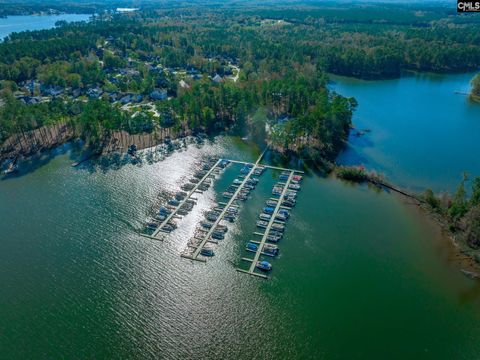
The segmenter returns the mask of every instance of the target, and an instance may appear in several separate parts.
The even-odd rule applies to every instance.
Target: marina
[[[186,249],[180,256],[184,258],[205,263],[207,258],[215,255],[214,246],[224,239],[229,228],[221,223],[225,221],[234,222],[240,208],[238,201],[246,201],[250,192],[255,189],[255,185],[260,181],[252,175],[260,176],[266,169],[282,171],[272,191],[272,197],[265,201],[266,206],[255,225],[264,231],[252,233],[261,237],[261,241],[251,240],[246,247],[246,251],[254,254],[253,259],[244,257],[240,260],[251,263],[248,270],[237,268],[239,272],[263,278],[268,278],[266,274],[257,271],[267,272],[272,270],[272,265],[268,262],[259,258],[263,256],[276,257],[280,251],[276,244],[283,236],[287,220],[290,215],[289,211],[295,206],[297,193],[300,189],[300,182],[304,171],[260,164],[266,150],[265,149],[253,164],[247,162],[230,159],[218,159],[215,163],[203,176],[199,182],[195,183],[195,177],[198,172],[190,180],[192,184],[185,198],[180,201],[176,200],[171,200],[167,203],[175,207],[161,222],[151,235],[147,234],[141,236],[155,240],[163,240],[165,236],[159,237],[160,233],[169,234],[174,228],[171,220],[179,217],[182,206],[192,199],[192,195],[207,190],[201,186],[208,182],[217,169],[226,167],[226,164],[239,164],[243,165],[238,176],[232,182],[225,191],[220,195],[228,201],[218,201],[210,211],[205,212],[205,220],[200,222],[194,235],[187,245]]]
[[[222,161],[220,158],[207,172],[201,179],[198,183],[194,185],[192,189],[188,192],[184,199],[180,200],[174,209],[166,217],[158,226],[156,230],[150,235],[141,233],[142,236],[153,239],[158,240],[162,240],[164,239],[157,236],[161,233],[169,233],[170,231],[165,228],[173,218],[178,217],[178,212],[181,211],[183,205],[187,203],[190,200],[192,200],[192,195],[200,191],[199,188],[212,174],[218,166]]]
[[[284,225],[282,225],[286,220],[285,210],[283,204],[288,193],[291,192],[290,187],[295,175],[296,170],[289,170],[288,176],[285,172],[280,177],[280,181],[286,177],[286,183],[277,183],[271,192],[275,193],[279,186],[283,187],[278,199],[272,198],[266,202],[276,202],[275,208],[265,207],[264,212],[261,216],[266,213],[270,215],[268,222],[262,220],[257,223],[257,227],[265,228],[263,233],[255,232],[254,234],[261,236],[261,241],[250,241],[247,245],[246,251],[254,252],[254,259],[242,257],[242,260],[251,263],[248,270],[237,268],[239,272],[267,279],[267,275],[257,272],[256,269],[266,272],[272,270],[272,266],[269,262],[260,260],[260,255],[271,256],[275,256],[279,253],[276,245],[267,244],[267,241],[272,242],[278,242],[283,235]],[[282,221],[278,220],[280,213]],[[300,187],[298,184],[297,191]],[[288,170],[284,170],[286,173]],[[282,214],[282,208],[284,212]]]
[[[205,245],[207,242],[211,241],[211,238],[215,230],[218,226],[222,220],[225,220],[225,216],[231,207],[232,206],[237,206],[234,204],[237,200],[241,192],[248,182],[250,178],[256,171],[260,167],[259,164],[265,152],[265,150],[253,165],[246,163],[244,168],[242,170],[249,166],[248,172],[240,183],[236,185],[236,190],[232,195],[227,203],[218,204],[223,207],[221,211],[215,220],[210,228],[201,239],[199,244],[196,247],[194,251],[191,255],[187,255],[183,254],[180,256],[193,260],[201,261],[205,262],[205,259],[198,257],[201,255]]]
[[[155,219],[160,219],[160,224],[154,220],[147,221],[146,228],[154,231],[150,234],[140,233],[142,237],[161,241],[177,227],[173,219],[181,219],[197,202],[193,195],[202,193],[208,189],[216,175],[229,164],[238,164],[243,165],[238,175],[221,195],[226,200],[217,202],[210,210],[205,213],[205,219],[198,223],[195,233],[188,243],[186,249],[180,256],[187,259],[203,262],[208,258],[215,255],[214,245],[225,239],[229,228],[221,222],[234,223],[241,207],[238,201],[246,201],[260,180],[253,176],[260,176],[267,169],[282,171],[272,191],[272,196],[265,201],[265,206],[256,223],[257,228],[262,228],[262,232],[255,231],[253,235],[262,236],[260,241],[251,240],[246,247],[246,251],[254,254],[253,259],[247,258],[241,259],[251,263],[248,270],[236,269],[240,272],[260,277],[267,278],[265,274],[256,271],[269,272],[272,268],[270,263],[259,258],[263,256],[275,257],[280,252],[276,244],[283,236],[290,210],[295,206],[297,193],[300,189],[300,182],[304,171],[260,164],[266,150],[266,148],[254,163],[228,159],[218,159],[211,166],[203,165],[202,169],[195,172],[189,182],[181,186],[182,190],[188,191],[184,197],[171,199],[167,201],[166,207],[162,206]]]

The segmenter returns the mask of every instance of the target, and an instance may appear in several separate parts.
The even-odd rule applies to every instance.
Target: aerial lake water
[[[9,16],[5,18],[0,18],[0,41],[13,32],[28,31],[49,29],[54,27],[57,21],[65,21],[69,22],[80,21],[87,21],[91,15],[85,14],[62,14],[60,15],[41,15],[43,16],[33,15]]]
[[[469,83],[475,73],[454,75],[443,75],[421,74],[407,76],[399,80],[367,81],[338,77],[333,77],[333,87],[338,93],[357,98],[359,105],[353,121],[357,128],[371,130],[363,136],[357,137],[353,131],[350,140],[350,145],[340,157],[339,162],[350,164],[360,164],[384,174],[395,183],[414,190],[422,190],[429,187],[437,191],[453,191],[466,171],[471,176],[480,176],[479,138],[480,134],[480,104],[471,103],[465,94],[470,91]]]
[[[66,146],[28,167],[25,163],[19,176],[0,181],[0,347],[5,358],[167,358],[284,359],[419,358],[444,359],[477,357],[480,352],[480,286],[460,273],[451,245],[434,225],[423,217],[415,207],[390,194],[307,173],[284,238],[279,244],[282,253],[272,261],[274,269],[269,280],[254,278],[235,271],[247,254],[244,249],[255,228],[254,223],[279,173],[268,170],[243,208],[239,220],[215,249],[215,256],[205,264],[180,258],[204,211],[212,208],[214,199],[239,173],[239,165],[231,165],[215,183],[215,187],[199,197],[199,203],[190,214],[179,222],[179,226],[163,243],[138,236],[148,212],[158,208],[159,197],[178,190],[180,184],[188,180],[199,161],[206,156],[219,156],[250,161],[258,156],[259,150],[236,139],[220,138],[200,149],[193,146],[158,163],[105,168],[87,163],[79,168],[70,167],[76,156]]]
[[[236,138],[218,137],[212,144],[177,152],[160,162],[105,167],[87,162],[75,169],[71,165],[79,156],[69,144],[28,163],[22,162],[19,175],[0,180],[0,348],[4,359],[159,359],[411,359],[472,359],[480,357],[480,283],[462,275],[453,247],[436,226],[404,199],[384,192],[335,180],[308,170],[289,223],[269,280],[257,279],[235,271],[241,264],[246,242],[251,239],[255,221],[279,174],[269,169],[241,211],[239,220],[215,249],[215,255],[205,265],[179,257],[204,213],[239,172],[239,165],[231,165],[216,182],[214,188],[199,196],[198,205],[162,243],[138,236],[147,215],[159,206],[159,200],[178,190],[180,184],[187,181],[203,157],[225,157],[252,162],[261,150]],[[358,127],[372,130],[361,137],[352,137],[349,147],[339,158],[344,163],[361,163],[386,174],[391,180],[409,188],[453,189],[463,171],[480,174],[480,168],[474,140],[480,132],[480,110],[453,91],[467,89],[471,74],[430,77],[419,76],[379,82],[336,79],[335,88],[343,94],[356,97],[361,102],[354,121]]]

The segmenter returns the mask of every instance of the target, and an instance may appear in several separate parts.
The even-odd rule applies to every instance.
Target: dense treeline
[[[480,101],[480,73],[479,73],[472,79],[471,84],[472,88],[471,89],[470,98],[475,101]]]
[[[98,1],[68,1],[70,0],[62,1],[22,0],[11,1],[7,0],[0,0],[0,17],[15,15],[20,15],[39,14],[43,13],[50,14],[55,14],[64,12],[82,14],[92,14],[104,9],[108,9],[113,6],[113,2],[107,1],[102,2]]]
[[[55,100],[48,102],[32,105],[26,105],[11,96],[5,96],[3,99],[4,104],[0,109],[0,141],[5,140],[8,136],[18,133],[24,133],[37,128],[58,123],[66,123],[70,125],[78,136],[93,142],[97,142],[101,140],[112,131],[119,129],[125,130],[131,133],[135,133],[138,125],[124,113],[106,101],[96,100],[85,102],[66,102],[62,100]]]
[[[431,208],[446,219],[450,225],[450,229],[454,232],[458,232],[461,239],[465,241],[471,248],[476,249],[480,248],[480,177],[473,178],[471,182],[471,189],[467,192],[465,185],[468,179],[465,175],[464,178],[458,187],[455,193],[452,197],[445,195],[441,197],[436,196],[431,190],[427,190],[424,195],[424,199]]]
[[[475,70],[480,67],[480,35],[477,30],[479,16],[452,16],[452,12],[444,8],[383,5],[360,8],[355,11],[302,7],[282,10],[246,8],[228,11],[207,9],[193,6],[191,10],[180,9],[152,10],[137,14],[130,20],[115,18],[115,22],[68,26],[52,31],[18,34],[11,38],[12,46],[0,49],[0,57],[3,63],[9,64],[22,57],[47,58],[64,57],[75,51],[95,47],[95,36],[115,36],[123,56],[130,48],[140,57],[153,51],[163,55],[168,66],[181,66],[195,55],[218,54],[237,58],[257,66],[263,62],[277,60],[285,65],[285,60],[316,63],[328,72],[365,78],[398,77],[402,70],[445,72]],[[40,54],[38,48],[53,48],[48,54]],[[282,19],[282,23],[265,23],[265,19]],[[54,33],[57,44],[41,43],[52,38]]]
[[[97,15],[88,23],[60,23],[56,29],[13,34],[0,44],[0,90],[7,95],[0,119],[1,141],[15,132],[42,126],[46,118],[68,120],[82,136],[96,143],[116,129],[135,132],[170,126],[185,130],[204,129],[212,132],[226,129],[244,134],[248,131],[255,138],[268,141],[281,151],[293,151],[334,157],[347,137],[355,101],[329,92],[325,72],[368,78],[399,76],[403,70],[461,71],[480,67],[480,36],[475,26],[477,17],[455,18],[444,8],[406,6],[402,5],[376,5],[358,8],[358,14],[312,4],[287,7],[255,7],[248,3],[214,7],[195,5],[185,8],[177,4],[169,8],[146,3],[141,11],[122,15],[108,12]],[[126,112],[113,100],[130,93],[149,97],[154,89],[164,89],[171,100],[156,102],[157,118],[147,111]],[[11,95],[19,90],[24,91],[27,82],[38,81],[43,88],[59,88],[69,95],[46,103],[23,105]],[[241,70],[235,81],[225,79],[232,73],[232,67]],[[195,78],[177,74],[192,70]],[[184,78],[188,81],[179,87],[179,80]],[[218,74],[220,81],[211,81]],[[33,95],[40,90],[32,88]]]

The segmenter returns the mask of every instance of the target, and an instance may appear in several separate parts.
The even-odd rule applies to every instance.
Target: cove
[[[254,222],[278,175],[267,171],[241,212],[240,220],[216,249],[216,255],[206,264],[188,261],[180,257],[199,220],[240,170],[232,165],[207,193],[199,197],[199,203],[165,242],[148,240],[137,234],[149,212],[168,191],[172,192],[189,179],[195,166],[205,156],[224,157],[247,161],[255,160],[261,150],[236,138],[221,137],[198,150],[194,145],[158,163],[128,164],[115,169],[87,163],[72,169],[73,154],[68,148],[60,149],[40,167],[31,172],[22,165],[19,175],[0,181],[0,347],[5,358],[182,358],[343,359],[347,358],[392,359],[419,358],[432,359],[477,358],[480,352],[480,286],[460,273],[448,241],[442,241],[438,229],[418,214],[415,208],[390,194],[320,176],[310,171],[306,176],[284,238],[279,244],[282,253],[272,262],[274,269],[268,281],[249,277],[235,271],[245,253],[245,245],[255,227]]]
[[[470,102],[467,96],[455,92],[469,93],[469,83],[474,73],[451,75],[416,74],[393,80],[365,81],[342,77],[332,76],[332,86],[339,94],[355,97],[359,103],[353,122],[358,129],[367,129],[372,130],[359,138],[352,130],[347,149],[338,158],[339,163],[353,165],[361,165],[384,174],[392,182],[415,191],[421,191],[429,187],[436,191],[454,191],[461,179],[464,171],[473,176],[480,175],[480,163],[478,139],[480,134],[480,105]]]
[[[59,15],[44,15],[40,16],[36,15],[27,15],[9,16],[5,18],[0,18],[0,41],[10,34],[14,32],[42,30],[49,29],[55,27],[55,23],[59,21],[75,22],[76,21],[87,21],[91,15],[87,14],[61,14]]]

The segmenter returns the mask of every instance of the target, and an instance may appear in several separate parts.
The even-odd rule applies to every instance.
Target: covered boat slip
[[[183,200],[181,200],[174,210],[163,220],[155,231],[150,235],[141,233],[142,236],[152,239],[159,240],[163,240],[163,236],[158,238],[159,233],[168,233],[170,232],[163,229],[165,225],[169,223],[169,221],[177,217],[181,217],[177,213],[188,200],[192,199],[192,195],[197,192],[200,185],[208,178],[213,175],[214,171],[218,168],[218,165],[223,161],[220,158],[208,171],[201,179],[187,194]]]
[[[197,223],[197,229],[180,257],[201,262],[207,262],[207,258],[215,254],[215,248],[225,237],[228,230],[227,223],[239,220],[245,225],[256,224],[251,209],[258,209],[262,201],[268,205],[262,211],[267,212],[260,215],[256,225],[260,228],[253,234],[261,237],[260,241],[250,240],[250,249],[248,245],[246,251],[254,254],[252,258],[242,257],[241,260],[250,263],[247,269],[236,268],[239,272],[263,278],[269,278],[264,272],[271,270],[271,264],[266,261],[262,261],[262,257],[276,257],[279,248],[271,243],[281,239],[291,207],[289,201],[295,203],[296,189],[299,189],[299,182],[304,171],[260,164],[265,151],[258,158],[255,163],[226,159],[218,159],[209,169],[206,165],[203,170],[204,175],[185,195],[183,199],[176,202],[174,207],[170,207],[171,212],[166,215],[151,235],[142,233],[141,235],[152,240],[164,240],[172,230],[167,229],[171,220],[182,217],[182,206],[196,199],[191,196],[200,192],[201,186],[204,182],[211,182],[225,167],[225,163],[241,164],[243,167],[232,183],[230,171],[226,177],[222,176],[215,190],[216,196],[228,199],[221,201],[217,198],[210,211],[204,213],[206,219]],[[273,176],[262,180],[260,176],[264,171],[269,169],[282,172],[279,177]],[[249,199],[254,202],[245,215],[240,214],[243,207],[242,203]],[[262,184],[260,193],[252,197],[249,192],[254,190],[256,184]]]
[[[276,223],[275,219],[280,209],[285,208],[282,204],[289,190],[289,186],[295,174],[296,170],[283,170],[290,172],[286,181],[283,185],[283,189],[278,199],[274,198],[270,199],[276,201],[276,205],[274,209],[271,217],[263,233],[257,232],[253,234],[261,236],[261,241],[250,241],[253,243],[258,244],[258,246],[253,259],[249,258],[242,258],[242,260],[250,263],[248,270],[237,268],[237,271],[247,274],[264,278],[268,278],[268,276],[264,274],[260,273],[256,271],[257,264],[260,260],[261,255],[271,256],[272,255],[263,252],[264,247],[267,241],[272,225]],[[246,250],[252,252],[254,251],[248,250]]]
[[[237,186],[235,191],[227,203],[219,203],[219,206],[223,206],[219,215],[217,219],[213,223],[210,229],[206,233],[203,237],[201,241],[196,247],[194,251],[191,255],[181,255],[182,257],[187,258],[193,260],[205,261],[204,259],[199,257],[206,243],[210,241],[212,234],[220,223],[224,218],[229,208],[235,204],[238,196],[249,180],[254,173],[265,152],[265,150],[259,157],[255,163],[250,169],[248,173],[244,177],[240,184]],[[242,163],[245,164],[250,164],[248,163]]]

